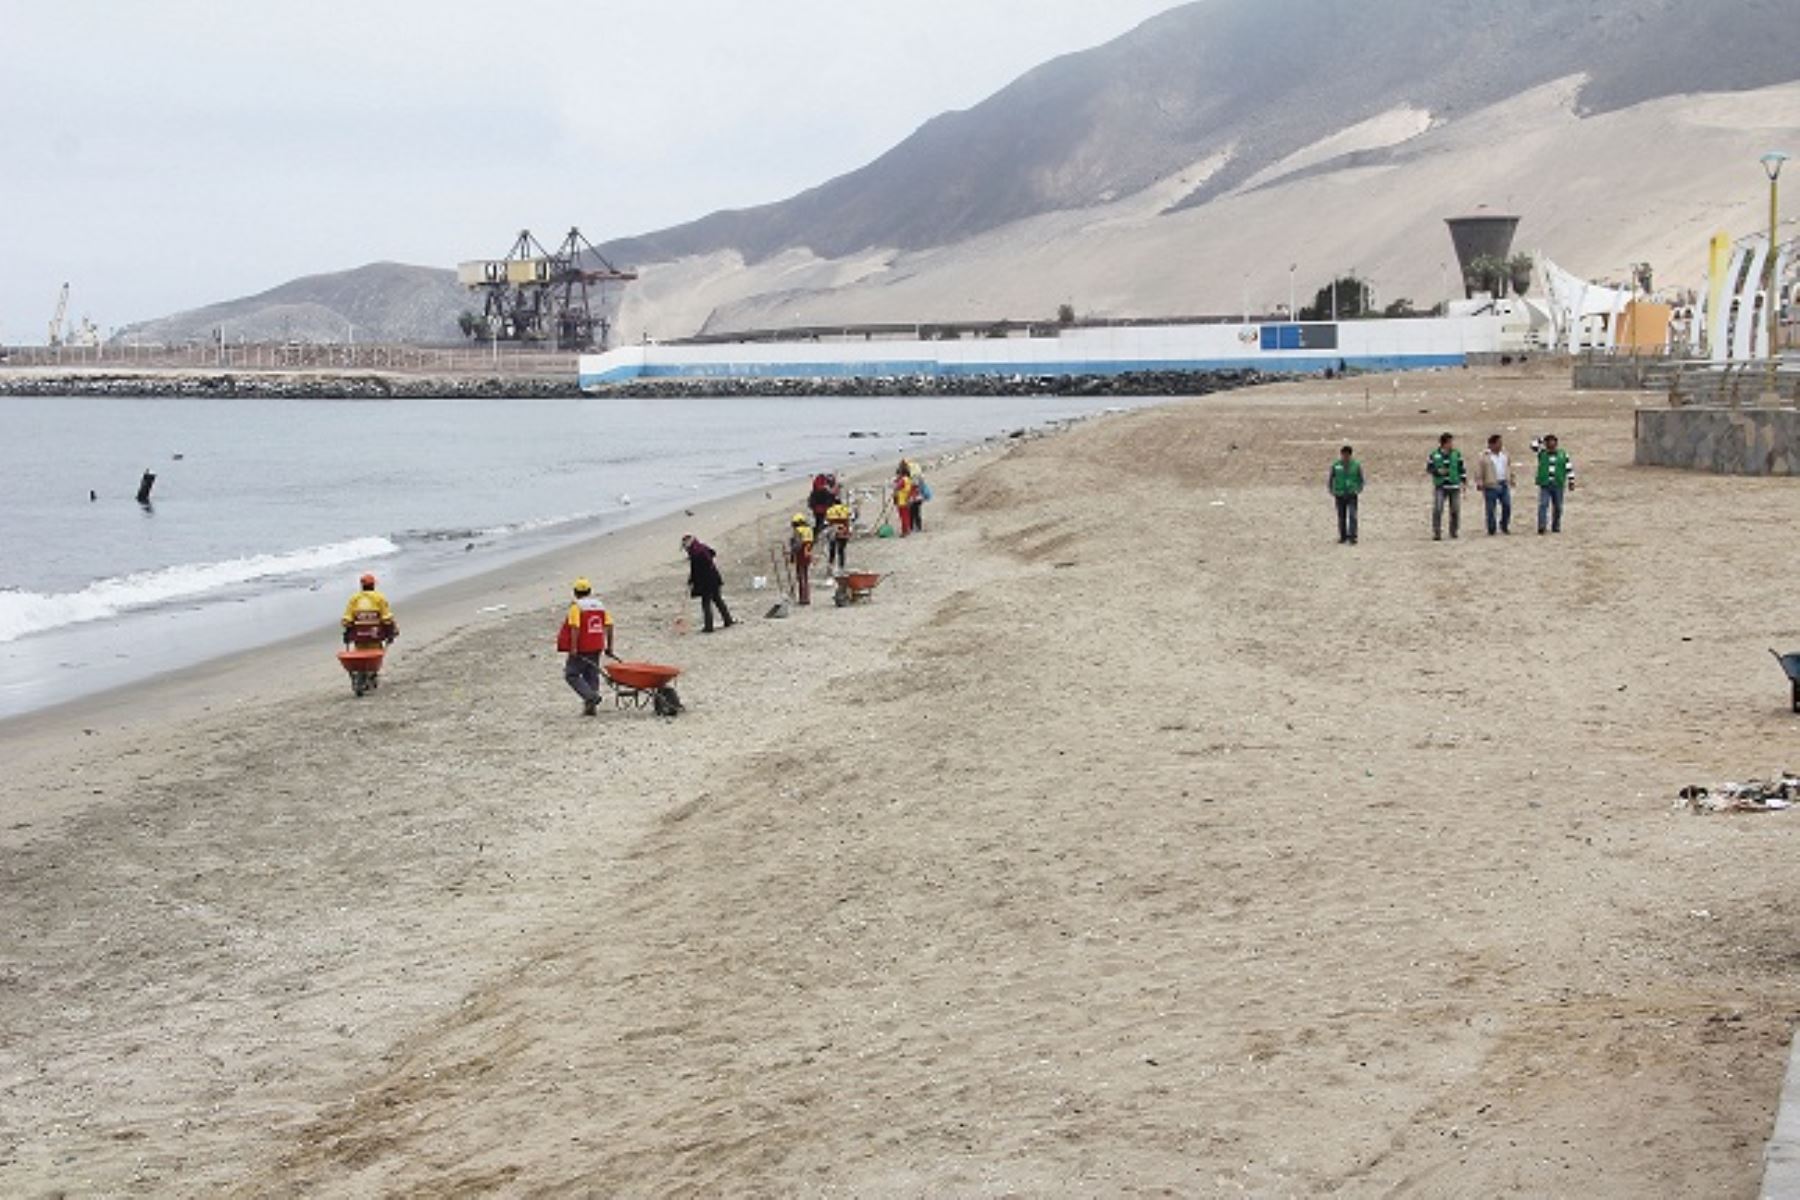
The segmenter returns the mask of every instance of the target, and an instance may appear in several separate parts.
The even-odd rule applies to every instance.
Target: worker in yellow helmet
[[[830,539],[828,549],[828,566],[837,571],[847,571],[847,547],[852,535],[852,509],[840,499],[825,512],[826,527]]]
[[[802,606],[810,606],[810,573],[814,540],[814,534],[810,518],[804,513],[796,513],[792,519],[788,548],[796,579],[797,593],[797,603]]]
[[[566,655],[565,680],[583,701],[583,716],[594,716],[600,703],[600,657],[613,654],[613,620],[600,599],[594,595],[591,581],[580,577],[572,584],[574,597],[558,635],[557,650]]]
[[[377,588],[377,578],[372,574],[364,574],[360,580],[360,590],[347,602],[342,619],[344,644],[355,649],[368,650],[383,648],[397,639],[398,629],[389,601]]]

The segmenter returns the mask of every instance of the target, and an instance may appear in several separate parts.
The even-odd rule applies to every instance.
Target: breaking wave
[[[200,599],[247,584],[356,563],[397,553],[399,548],[386,537],[369,537],[277,554],[259,555],[213,563],[180,565],[101,580],[76,593],[52,594],[0,589],[0,644],[74,624],[94,621],[171,602]]]

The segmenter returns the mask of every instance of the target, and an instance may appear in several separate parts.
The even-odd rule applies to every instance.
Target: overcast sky
[[[89,315],[103,329],[261,290],[297,276],[387,259],[435,266],[504,253],[518,228],[529,226],[546,242],[576,223],[595,241],[661,228],[718,209],[775,200],[866,163],[942,110],[969,107],[1041,61],[1107,41],[1177,0],[307,0],[0,0],[0,342],[42,342],[60,283],[72,283],[71,318]]]

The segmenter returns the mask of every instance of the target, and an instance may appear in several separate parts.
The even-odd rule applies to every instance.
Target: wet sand
[[[797,497],[742,497],[690,523],[725,555],[744,628],[698,639],[671,528],[647,526],[500,581],[473,582],[416,614],[380,694],[354,702],[325,646],[278,647],[253,682],[242,662],[137,698],[6,726],[0,854],[9,914],[0,943],[0,1190],[12,1194],[203,1194],[1416,1195],[1753,1196],[1800,995],[1788,899],[1796,817],[1697,818],[1670,809],[1679,786],[1787,768],[1795,723],[1767,645],[1800,642],[1779,568],[1795,510],[1791,481],[1718,479],[1631,468],[1631,395],[1570,394],[1561,379],[1490,372],[1283,386],[1121,416],[937,470],[925,538],[854,546],[852,561],[891,573],[870,605],[766,621],[744,586]],[[1561,433],[1582,478],[1560,539],[1532,535],[1524,487],[1514,537],[1486,539],[1473,501],[1459,542],[1432,543],[1423,459],[1442,427],[1458,431],[1471,458],[1486,433]],[[584,723],[549,645],[567,575],[597,574],[629,654],[684,664],[681,719],[614,712]],[[1343,440],[1356,442],[1371,476],[1361,547],[1337,547],[1324,471]]]

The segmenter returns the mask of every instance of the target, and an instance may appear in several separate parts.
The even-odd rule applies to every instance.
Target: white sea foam
[[[482,537],[505,537],[547,531],[596,521],[608,514],[598,511],[583,511],[528,519],[480,530]]]
[[[370,560],[397,553],[399,548],[386,537],[369,537],[277,554],[259,555],[213,563],[186,564],[99,581],[78,592],[53,595],[0,589],[0,644],[68,625],[93,621],[170,602],[195,600],[245,585]]]

